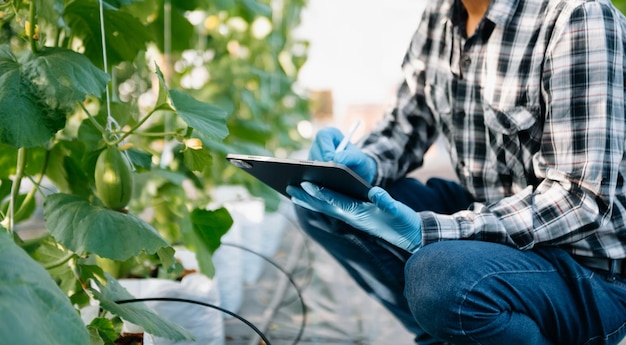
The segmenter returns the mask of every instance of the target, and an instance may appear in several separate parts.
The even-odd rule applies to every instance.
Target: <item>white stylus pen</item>
[[[352,125],[347,133],[343,139],[336,148],[335,152],[339,152],[344,150],[346,148],[355,132],[360,125],[361,124],[361,120],[356,120]]]

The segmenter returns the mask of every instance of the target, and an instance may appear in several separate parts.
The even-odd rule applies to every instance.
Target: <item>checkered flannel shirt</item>
[[[450,215],[421,212],[424,244],[448,239],[469,239],[504,243],[523,250],[545,245],[560,246],[577,255],[618,258],[626,257],[626,184],[625,127],[626,19],[606,0],[493,0],[484,18],[471,36],[465,35],[465,13],[458,0],[435,0],[428,5],[403,61],[404,81],[399,88],[395,102],[372,133],[360,143],[364,150],[375,158],[378,169],[374,184],[385,186],[422,165],[424,153],[439,135],[443,135],[460,182],[478,201],[466,210]]]

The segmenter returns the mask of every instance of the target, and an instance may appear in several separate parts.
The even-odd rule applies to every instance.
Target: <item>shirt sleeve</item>
[[[425,65],[424,60],[433,38],[428,38],[428,23],[435,14],[427,8],[423,13],[420,23],[403,61],[402,68],[405,75],[404,82],[398,87],[395,99],[390,108],[386,111],[382,120],[377,125],[359,144],[364,152],[373,157],[377,164],[377,171],[373,184],[385,187],[389,186],[395,180],[422,165],[424,153],[434,141],[437,135],[434,118],[425,101],[424,94]]]
[[[446,239],[473,239],[505,243],[521,249],[529,249],[536,245],[557,245],[573,243],[584,239],[590,242],[601,231],[611,230],[615,221],[610,223],[614,208],[623,204],[623,195],[615,193],[618,188],[622,191],[624,182],[620,172],[624,151],[624,64],[623,20],[609,5],[596,2],[588,2],[563,12],[557,21],[545,56],[542,80],[542,93],[545,105],[543,134],[540,151],[533,156],[533,165],[536,176],[542,181],[535,189],[532,185],[518,193],[492,204],[474,204],[470,209],[447,216],[422,211],[424,244]]]

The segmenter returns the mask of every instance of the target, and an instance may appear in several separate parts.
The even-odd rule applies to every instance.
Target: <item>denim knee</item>
[[[445,334],[441,334],[441,330],[450,328],[452,324],[461,322],[458,312],[459,306],[462,302],[462,294],[458,286],[463,276],[463,260],[455,260],[453,251],[446,249],[451,242],[441,242],[428,245],[416,252],[408,261],[405,267],[405,294],[410,310],[419,326],[432,335],[444,340]]]

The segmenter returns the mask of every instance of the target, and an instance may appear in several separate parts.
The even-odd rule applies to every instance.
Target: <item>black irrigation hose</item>
[[[138,298],[122,300],[115,301],[115,303],[120,304],[124,304],[141,302],[156,301],[175,302],[179,302],[199,305],[215,309],[232,316],[238,319],[244,323],[249,327],[255,331],[267,345],[272,345],[269,341],[261,331],[249,321],[237,314],[228,310],[212,304],[194,300],[181,298],[161,297],[149,297],[147,298]]]
[[[304,271],[305,276],[303,282],[300,282],[299,287],[301,291],[304,291],[312,281],[313,273],[313,268],[312,261],[314,260],[313,255],[308,243],[306,236],[302,242],[306,252],[306,262],[305,267],[295,270],[291,273],[292,277],[301,272]],[[294,302],[298,298],[297,296],[290,299],[288,299],[282,302],[282,305],[288,305]]]
[[[306,271],[305,276],[306,280],[299,285],[301,290],[303,290],[311,283],[313,274],[313,267],[312,263],[314,259],[314,254],[310,247],[310,241],[307,235],[302,231],[300,226],[298,222],[284,215],[283,216],[291,225],[293,227],[300,230],[299,234],[304,237],[303,244],[306,254],[307,263],[304,268],[295,270],[292,272],[292,276],[301,271]],[[294,301],[290,301],[288,302],[284,302],[284,304],[288,304]]]
[[[187,303],[199,305],[218,310],[234,317],[244,323],[258,335],[266,345],[271,345],[270,341],[256,326],[246,319],[239,315],[231,311],[212,304],[189,299],[168,297],[150,297],[146,298],[137,298],[114,301],[118,304],[123,304],[154,301]],[[299,331],[292,345],[298,344],[303,335],[307,320],[307,311],[302,294],[301,289],[295,282],[291,274],[279,265],[272,259],[243,246],[236,244],[223,242],[221,245],[237,248],[248,252],[258,256],[273,266],[285,275],[297,293],[297,297],[300,301],[302,312],[302,319]],[[312,256],[311,251],[305,240],[304,245],[308,254],[309,264],[312,260]],[[312,272],[310,263],[307,267],[307,272]],[[293,224],[295,222],[285,218]]]
[[[298,344],[302,337],[306,325],[307,319],[307,312],[306,307],[302,293],[299,287],[292,278],[291,274],[279,265],[272,259],[255,251],[240,245],[231,243],[222,242],[221,245],[228,246],[240,249],[258,256],[264,260],[269,263],[285,275],[291,284],[294,288],[296,292],[301,305],[302,311],[302,319],[299,331],[296,337],[293,342],[293,345]]]

